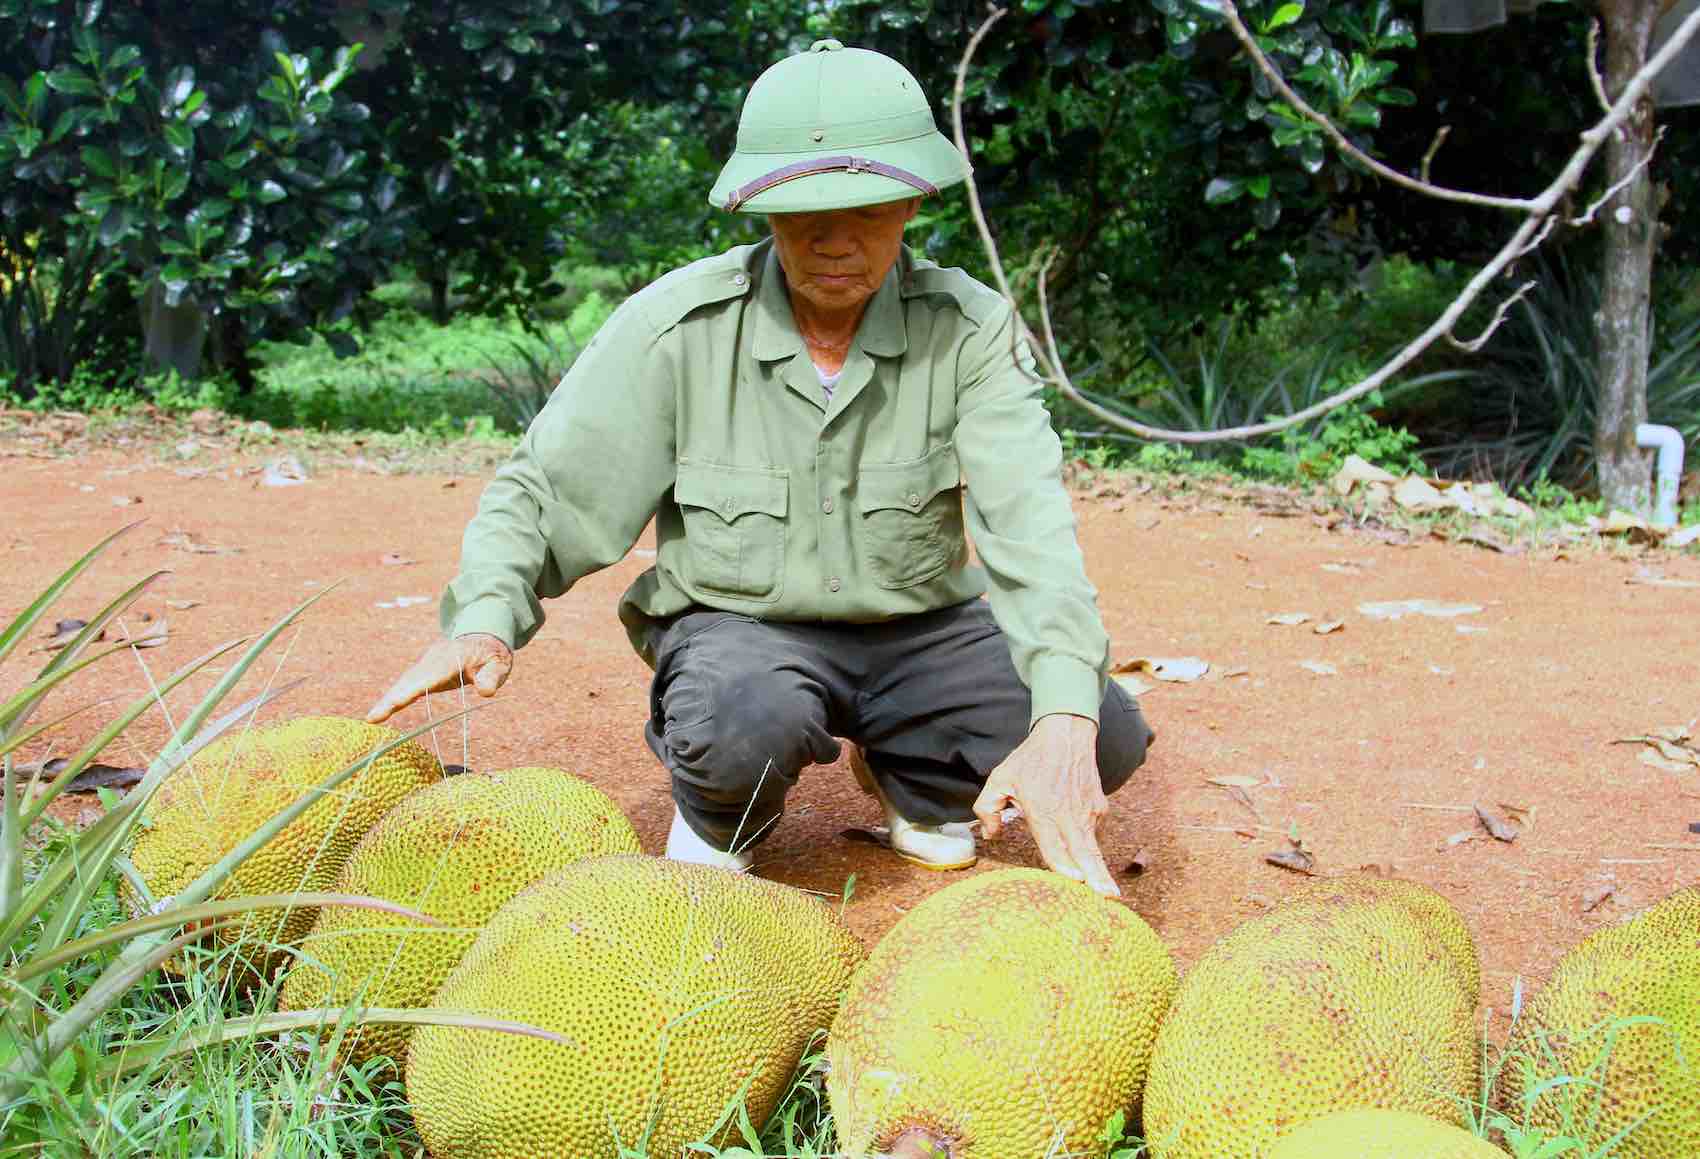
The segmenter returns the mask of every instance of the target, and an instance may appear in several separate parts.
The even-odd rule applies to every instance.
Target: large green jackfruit
[[[1156,1159],[1264,1159],[1278,1139],[1301,1124],[1338,1110],[1381,1106],[1460,1123],[1462,1107],[1478,1094],[1479,1050],[1474,1025],[1476,975],[1461,958],[1461,946],[1434,929],[1444,905],[1420,886],[1356,876],[1298,892],[1268,912],[1237,927],[1212,946],[1187,974],[1158,1034],[1145,1091],[1143,1133]]]
[[[1513,1121],[1579,1139],[1592,1155],[1621,1132],[1627,1133],[1611,1152],[1614,1159],[1693,1159],[1700,1154],[1700,886],[1677,891],[1625,923],[1596,931],[1562,957],[1548,980],[1523,1011],[1509,1040],[1498,1083],[1499,1106]]]
[[[1035,869],[1008,869],[979,874],[942,889],[905,914],[883,937],[855,977],[829,1036],[827,1089],[843,1155],[856,1159],[873,1154],[942,1154],[954,1159],[983,1159],[1087,1153],[1112,1115],[1135,1108],[1159,1022],[1177,987],[1177,967],[1154,931],[1132,910],[1056,873]]]
[[[282,989],[280,1009],[340,1008],[354,1001],[377,1007],[419,1007],[428,1002],[493,912],[517,892],[548,873],[586,857],[641,851],[635,831],[616,805],[593,785],[554,768],[525,768],[496,773],[451,777],[408,795],[371,828],[355,848],[336,883],[337,892],[382,898],[409,906],[444,923],[440,930],[394,914],[347,906],[323,906]],[[379,1054],[401,1062],[412,1027],[405,1024],[377,1023],[353,1030],[343,1044],[348,1059],[358,1062]]]
[[[176,894],[272,817],[317,787],[327,778],[399,735],[394,729],[339,717],[305,717],[229,733],[214,741],[166,778],[145,807],[129,858],[156,901]],[[360,769],[310,807],[239,866],[215,898],[330,889],[357,842],[378,819],[408,793],[443,777],[437,758],[416,741],[406,741]],[[251,962],[271,960],[270,944],[293,944],[309,929],[317,912],[311,906],[255,911],[245,923],[217,934],[222,944],[252,938]],[[133,913],[142,908],[139,898],[125,886],[121,895]]]
[[[500,907],[440,989],[431,1006],[527,1024],[565,1037],[562,1042],[460,1027],[420,1026],[407,1049],[406,1089],[422,1139],[434,1159],[619,1159],[621,1145],[670,1159],[697,1139],[723,1140],[734,1127],[716,1127],[740,1098],[757,1126],[775,1109],[811,1039],[827,1027],[863,949],[830,905],[789,887],[721,869],[631,855],[587,859],[546,876]]]
[[[1409,1112],[1381,1108],[1340,1111],[1308,1122],[1281,1139],[1270,1153],[1269,1159],[1506,1159],[1506,1153],[1479,1137],[1455,1125]]]

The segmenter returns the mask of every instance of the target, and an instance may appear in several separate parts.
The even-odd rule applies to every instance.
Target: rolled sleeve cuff
[[[1030,726],[1043,716],[1060,713],[1079,716],[1098,721],[1103,694],[1102,677],[1096,668],[1074,657],[1056,654],[1039,655],[1033,660],[1030,675],[1031,707]]]
[[[516,647],[516,623],[514,614],[504,601],[497,597],[483,597],[456,610],[450,622],[444,625],[446,634],[452,638],[475,634],[487,634],[495,636],[511,649]]]

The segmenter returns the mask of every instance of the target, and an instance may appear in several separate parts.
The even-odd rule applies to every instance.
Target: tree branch
[[[1324,117],[1294,93],[1247,32],[1231,0],[1221,0],[1223,10],[1254,62],[1303,115],[1322,127],[1343,151],[1398,184],[1432,197],[1522,212],[1526,217],[1500,249],[1482,266],[1434,322],[1362,381],[1281,419],[1212,431],[1171,430],[1140,423],[1091,401],[1076,388],[1066,373],[1050,317],[1045,282],[1050,260],[1041,265],[1039,287],[1044,343],[1032,342],[1034,358],[1047,380],[1068,400],[1113,427],[1149,440],[1189,444],[1254,438],[1303,424],[1376,391],[1441,337],[1448,336],[1470,306],[1503,271],[1541,242],[1553,227],[1552,210],[1579,183],[1586,167],[1613,131],[1625,121],[1660,72],[1700,31],[1700,8],[1688,15],[1654,56],[1631,78],[1603,118],[1581,134],[1579,145],[1547,188],[1532,199],[1492,198],[1451,190],[1400,174],[1361,153]],[[1015,335],[1032,338],[1005,276],[1002,261],[979,199],[971,171],[966,181],[971,212],[999,290],[1016,314]],[[966,72],[981,41],[1006,10],[993,9],[972,36],[958,64],[952,110],[956,144],[966,157],[971,156],[963,130],[961,111]],[[1502,304],[1482,341],[1523,290]]]

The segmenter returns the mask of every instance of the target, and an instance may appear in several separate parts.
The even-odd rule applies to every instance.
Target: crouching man
[[[667,855],[742,870],[781,817],[787,793],[807,766],[833,762],[848,739],[858,777],[882,802],[896,852],[933,869],[969,866],[977,856],[973,820],[995,838],[1006,806],[1019,808],[1049,868],[1117,894],[1096,837],[1107,799],[1143,761],[1152,736],[1135,702],[1106,677],[1107,643],[1060,474],[1061,454],[1010,307],[967,274],[916,258],[902,238],[922,199],[966,178],[966,159],[939,131],[916,79],[894,59],[827,40],[766,70],[747,94],[736,145],[709,198],[726,211],[765,215],[772,236],[672,271],[622,304],[584,351],[484,494],[463,541],[462,566],[440,603],[444,635],[381,697],[368,716],[380,721],[426,693],[467,685],[493,696],[544,617],[541,602],[624,557],[653,517],[657,560],[625,593],[618,611],[634,647],[654,671],[646,741],[670,774],[675,808]]]

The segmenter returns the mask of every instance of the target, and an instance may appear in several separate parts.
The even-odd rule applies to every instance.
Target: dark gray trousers
[[[742,848],[766,837],[780,816],[786,794],[806,766],[836,761],[842,737],[862,745],[870,771],[904,818],[923,824],[973,820],[972,806],[986,778],[1028,733],[1031,700],[984,600],[875,624],[780,623],[719,611],[688,612],[656,628],[651,640],[656,660],[645,739],[672,776],[672,795],[690,826],[713,846]],[[1101,705],[1096,759],[1106,794],[1120,788],[1143,762],[1153,737],[1134,699],[1112,681]]]

